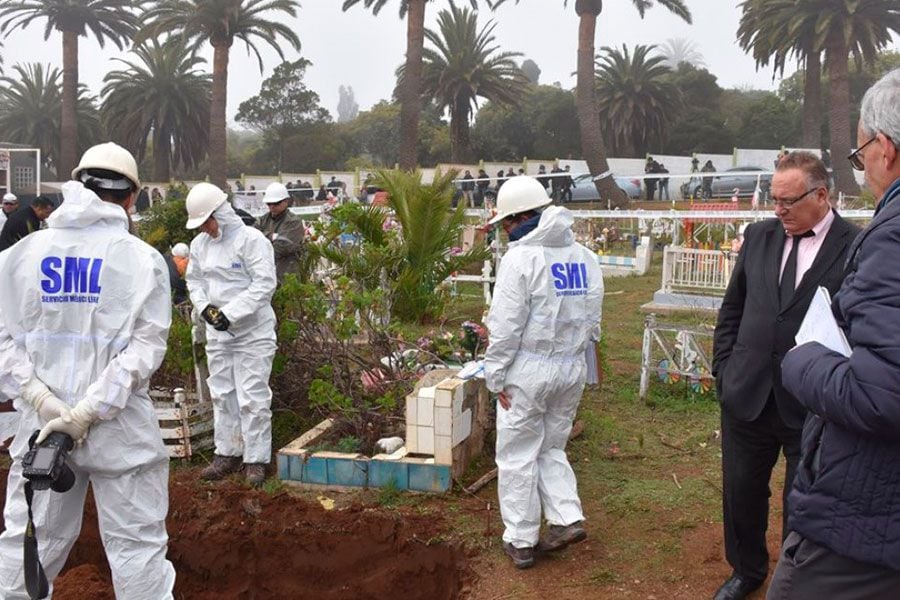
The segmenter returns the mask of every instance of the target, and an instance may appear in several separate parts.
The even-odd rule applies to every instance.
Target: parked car
[[[772,175],[759,176],[750,174],[742,175],[727,175],[731,172],[742,173],[763,172],[762,168],[751,166],[730,168],[715,177],[712,182],[712,197],[732,197],[736,188],[740,197],[752,197],[756,188],[758,179],[763,198],[767,196],[771,183]]]
[[[701,199],[702,187],[702,179],[696,174],[680,185],[681,198],[686,200],[690,198],[697,199]]]
[[[584,174],[573,178],[575,185],[572,191],[572,202],[582,202],[599,201],[599,196],[590,174]],[[614,177],[616,183],[630,199],[641,199],[641,184],[639,179],[624,177]]]

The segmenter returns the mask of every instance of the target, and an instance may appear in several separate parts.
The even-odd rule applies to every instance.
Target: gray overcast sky
[[[320,95],[322,104],[335,118],[339,85],[351,85],[362,111],[392,94],[395,68],[404,60],[406,28],[397,15],[398,0],[391,1],[376,18],[360,5],[344,13],[340,8],[343,0],[303,0],[294,25],[302,43],[301,55],[314,62],[307,73],[306,84]],[[722,87],[748,86],[774,90],[771,68],[756,72],[753,61],[740,50],[734,39],[740,15],[738,3],[725,0],[686,0],[693,15],[693,25],[686,24],[659,5],[653,7],[642,21],[630,0],[608,0],[598,21],[596,46],[613,45],[660,44],[671,38],[684,38],[695,42],[709,70],[716,75]],[[495,32],[499,46],[505,50],[518,51],[535,61],[542,70],[541,83],[559,82],[567,89],[575,85],[578,19],[574,12],[574,0],[564,10],[562,0],[525,0],[517,7],[511,0],[494,14],[483,9],[483,19],[494,18],[499,22]],[[280,60],[272,49],[260,46],[266,70],[261,75],[255,60],[240,42],[232,48],[228,89],[228,115],[232,118],[240,102],[258,93],[262,79],[270,74]],[[42,40],[45,21],[36,21],[25,31],[17,30],[6,39],[2,50],[6,72],[15,63],[39,61],[61,67],[61,37],[55,32],[46,43]],[[120,68],[111,58],[125,55],[109,45],[102,51],[93,38],[80,38],[80,80],[98,95],[105,72]],[[440,9],[450,4],[448,0],[429,3],[426,25],[432,26]],[[296,59],[296,53],[288,52],[286,59]],[[467,5],[466,0],[457,0],[458,4]],[[899,47],[895,36],[894,50]]]

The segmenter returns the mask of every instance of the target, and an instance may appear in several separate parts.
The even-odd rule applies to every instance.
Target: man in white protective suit
[[[62,191],[64,202],[47,220],[47,229],[31,234],[0,255],[0,397],[13,397],[22,417],[12,447],[4,516],[6,529],[0,536],[0,599],[27,599],[22,552],[27,520],[22,463],[33,430],[42,429],[36,443],[52,433],[63,432],[77,442],[67,461],[75,475],[74,486],[66,492],[34,491],[34,520],[40,558],[50,583],[57,576],[79,534],[88,482],[93,488],[100,529],[117,599],[152,600],[171,598],[176,571],[166,558],[169,460],[148,391],[149,380],[164,358],[171,317],[168,271],[160,253],[129,233],[127,211],[135,201],[140,187],[136,163],[130,152],[110,142],[87,149]]]
[[[206,322],[205,331],[209,373],[208,384],[214,405],[215,455],[212,462],[200,475],[207,480],[217,480],[242,470],[247,483],[257,487],[263,483],[271,456],[271,392],[268,383],[276,348],[275,315],[270,302],[277,283],[273,245],[259,230],[244,225],[229,203],[225,192],[210,183],[199,183],[190,190],[186,202],[188,215],[187,228],[202,230],[191,242],[186,279],[192,304]]]
[[[503,538],[505,551],[519,569],[533,566],[536,552],[553,552],[586,538],[575,476],[564,452],[586,380],[585,349],[599,331],[603,293],[602,273],[594,253],[575,241],[572,229],[574,218],[570,210],[555,206],[540,210],[551,202],[544,187],[533,177],[519,176],[509,179],[498,193],[496,216],[488,223],[501,225],[510,238],[509,249],[501,261],[487,322],[490,341],[484,360],[487,389],[498,394],[496,454],[500,508],[505,527]],[[542,508],[549,527],[539,541]]]

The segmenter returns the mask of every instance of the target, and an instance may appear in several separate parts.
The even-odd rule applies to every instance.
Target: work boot
[[[260,487],[263,483],[266,477],[266,465],[262,463],[245,463],[243,467],[243,475],[247,483],[253,487]]]
[[[517,569],[526,569],[532,567],[535,561],[533,547],[519,548],[514,547],[511,543],[505,542],[504,541],[503,546],[505,552],[510,558]]]
[[[238,456],[226,456],[214,455],[212,462],[205,468],[201,471],[200,478],[209,481],[218,481],[231,474],[239,471],[242,463],[242,458]]]
[[[571,544],[577,543],[585,540],[587,535],[582,522],[579,521],[566,526],[554,525],[550,525],[546,533],[542,536],[538,545],[539,552],[553,552],[563,549]]]

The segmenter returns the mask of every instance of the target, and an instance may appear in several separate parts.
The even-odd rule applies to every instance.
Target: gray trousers
[[[777,566],[768,589],[766,600],[895,600],[900,598],[900,572],[877,565],[859,562],[839,555],[807,539],[795,532],[791,532],[784,542]]]

